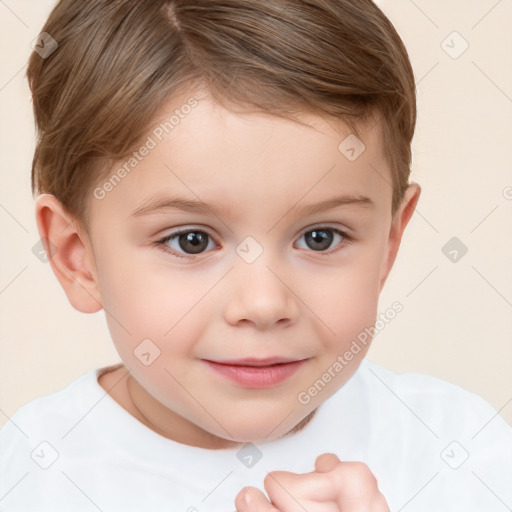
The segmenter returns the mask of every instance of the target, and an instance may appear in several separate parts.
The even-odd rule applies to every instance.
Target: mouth
[[[247,358],[228,360],[206,360],[219,364],[223,364],[233,366],[252,366],[256,367],[269,366],[276,364],[284,364],[288,363],[297,362],[298,360],[293,358],[277,357],[269,357],[267,358]]]
[[[225,360],[219,361],[207,360],[203,360],[215,373],[241,386],[254,389],[259,388],[267,388],[275,386],[283,382],[293,375],[308,359],[299,360],[286,358],[273,358],[264,358],[266,359],[249,358],[234,360]]]

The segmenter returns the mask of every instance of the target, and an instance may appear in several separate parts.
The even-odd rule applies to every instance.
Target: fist
[[[367,466],[361,462],[341,462],[335,454],[328,453],[318,456],[315,462],[315,471],[304,474],[297,474],[285,471],[273,471],[264,478],[264,487],[271,501],[268,500],[263,492],[253,487],[246,487],[236,496],[235,503],[237,512],[295,512],[300,509],[310,512],[389,512],[389,508],[385,499],[378,489],[377,480]]]

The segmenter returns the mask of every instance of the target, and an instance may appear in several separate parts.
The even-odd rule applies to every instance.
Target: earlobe
[[[94,264],[94,258],[85,234],[80,234],[75,220],[64,208],[58,199],[53,194],[42,194],[37,197],[35,205],[36,213],[36,221],[40,237],[48,254],[48,259],[53,271],[64,290],[72,306],[80,312],[93,313],[103,309]]]
[[[398,253],[401,241],[404,231],[414,212],[421,194],[421,186],[414,182],[409,185],[403,197],[402,203],[396,212],[393,218],[388,240],[387,251],[387,255],[384,259],[379,287],[379,293],[381,292]]]

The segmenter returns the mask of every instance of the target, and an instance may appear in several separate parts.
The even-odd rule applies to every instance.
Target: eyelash
[[[208,231],[201,229],[188,228],[186,229],[176,231],[154,242],[152,244],[164,252],[179,258],[189,259],[194,259],[204,253],[200,253],[195,255],[190,254],[190,255],[179,253],[169,248],[166,244],[168,241],[182,234],[192,232],[199,232],[207,235],[216,243],[217,243],[214,238]],[[326,251],[310,251],[325,256],[329,256],[332,254],[337,252],[352,242],[352,238],[345,232],[332,226],[316,226],[303,231],[299,238],[312,231],[320,230],[332,231],[342,237],[342,241],[338,244],[337,248]]]

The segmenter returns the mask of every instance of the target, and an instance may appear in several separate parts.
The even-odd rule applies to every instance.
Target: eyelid
[[[299,232],[299,236],[303,236],[306,233],[318,229],[328,229],[340,232],[341,233],[348,238],[351,237],[351,231],[348,227],[344,226],[340,226],[338,222],[332,221],[334,222],[329,222],[319,223],[313,224],[305,228]]]
[[[215,240],[215,237],[209,229],[205,227],[197,225],[188,225],[182,228],[176,228],[168,233],[168,234],[160,237],[160,239],[166,238],[189,232],[203,232],[209,235],[213,239]]]

